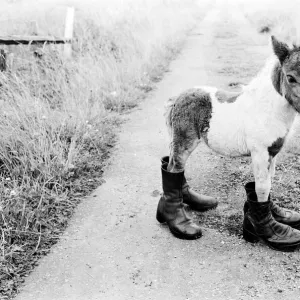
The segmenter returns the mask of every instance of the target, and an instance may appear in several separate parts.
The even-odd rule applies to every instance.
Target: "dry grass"
[[[114,128],[119,122],[119,113],[136,105],[154,85],[178,50],[186,32],[196,21],[194,1],[165,0],[123,1],[92,1],[82,3],[82,1],[28,1],[1,1],[0,24],[0,34],[31,34],[32,28],[31,21],[36,20],[39,25],[39,33],[61,36],[63,32],[63,21],[66,5],[72,5],[76,7],[75,37],[72,60],[66,60],[62,57],[60,46],[45,46],[38,50],[44,53],[40,59],[33,56],[34,47],[12,47],[5,50],[15,53],[12,71],[0,74],[0,99],[1,103],[0,118],[0,289],[1,300],[8,298],[16,292],[18,285],[32,268],[40,256],[48,252],[49,247],[56,241],[81,197],[101,183],[100,176],[107,157],[115,139]]]
[[[292,0],[285,2],[278,0],[273,1],[271,0],[265,0],[261,1],[257,0],[244,0],[246,1],[240,1],[240,6],[244,13],[247,18],[253,26],[259,33],[263,28],[267,27],[270,29],[269,33],[275,35],[280,39],[284,40],[289,43],[295,42],[299,43],[300,39],[300,34],[299,27],[300,23],[299,19],[298,12],[300,8],[300,3],[296,0]]]

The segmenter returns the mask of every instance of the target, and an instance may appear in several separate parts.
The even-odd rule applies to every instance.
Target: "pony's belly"
[[[227,123],[221,121],[223,120],[216,118],[214,121],[214,115],[211,120],[210,127],[207,133],[206,140],[207,145],[213,150],[223,155],[230,156],[246,156],[251,154],[247,147],[245,139],[244,131],[242,127],[242,123],[235,119],[227,120]]]
[[[250,152],[248,149],[240,147],[231,143],[230,144],[226,143],[223,143],[218,140],[214,140],[213,138],[207,139],[207,144],[209,148],[222,155],[228,156],[231,157],[250,156]]]

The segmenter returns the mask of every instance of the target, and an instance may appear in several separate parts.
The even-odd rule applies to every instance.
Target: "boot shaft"
[[[271,203],[270,201],[262,202],[258,202],[257,195],[255,191],[253,192],[254,191],[247,193],[248,212],[251,217],[255,222],[255,223],[259,223],[261,224],[269,222],[272,217],[271,210]]]
[[[182,191],[184,180],[184,172],[174,173],[167,171],[168,163],[164,163],[161,167],[162,179],[162,183],[163,191],[164,195],[168,198],[171,197],[172,199],[177,198],[175,199],[182,198]]]
[[[255,191],[255,182],[249,182],[245,184],[244,189],[245,187],[246,194],[247,194],[251,192]]]
[[[253,192],[257,191],[255,189],[256,184],[255,186],[255,182],[249,182],[247,183],[246,183],[244,187],[247,195],[252,192]],[[269,193],[268,200],[269,201],[270,199],[270,195]]]

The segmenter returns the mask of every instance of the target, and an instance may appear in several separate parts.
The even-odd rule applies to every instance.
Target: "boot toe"
[[[213,197],[200,194],[190,188],[189,188],[183,191],[183,199],[184,203],[188,204],[193,210],[199,211],[201,212],[209,210],[214,209],[218,206],[218,201],[217,199]]]
[[[277,250],[287,252],[291,252],[300,249],[300,231],[289,226],[290,228],[289,232],[287,234],[284,238],[279,236],[275,237],[273,236],[270,240],[269,238],[267,244],[269,244],[269,246],[275,250]]]
[[[275,219],[276,220],[281,223],[288,225],[296,229],[300,229],[300,215],[298,212],[279,207],[278,205],[272,204],[271,209],[272,207],[272,213]]]
[[[290,210],[286,210],[286,213],[290,222],[295,224],[298,223],[300,224],[300,214],[297,212]]]

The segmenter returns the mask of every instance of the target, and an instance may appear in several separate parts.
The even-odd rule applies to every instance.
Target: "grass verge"
[[[18,291],[18,287],[38,262],[39,258],[48,253],[51,246],[57,242],[76,206],[84,196],[101,184],[101,176],[105,162],[116,140],[115,129],[121,122],[120,113],[137,105],[154,86],[166,69],[170,60],[178,53],[187,30],[195,23],[196,17],[194,13],[197,9],[193,1],[187,1],[183,4],[179,1],[145,0],[142,7],[137,1],[120,1],[114,0],[107,8],[106,1],[91,1],[83,5],[78,1],[67,2],[76,8],[75,38],[73,45],[73,60],[63,59],[60,47],[47,45],[41,48],[27,47],[7,48],[6,51],[14,53],[14,61],[10,71],[0,74],[0,99],[1,103],[0,120],[0,289],[1,299],[9,299]],[[43,33],[61,35],[60,28],[61,13],[66,7],[60,2],[44,1],[43,6],[38,6],[36,1],[29,0],[25,5],[22,1],[8,2],[1,9],[7,13],[1,22],[1,34],[30,34],[30,21],[36,19]],[[33,5],[42,8],[32,12]],[[33,55],[33,51],[38,51],[38,57]]]

